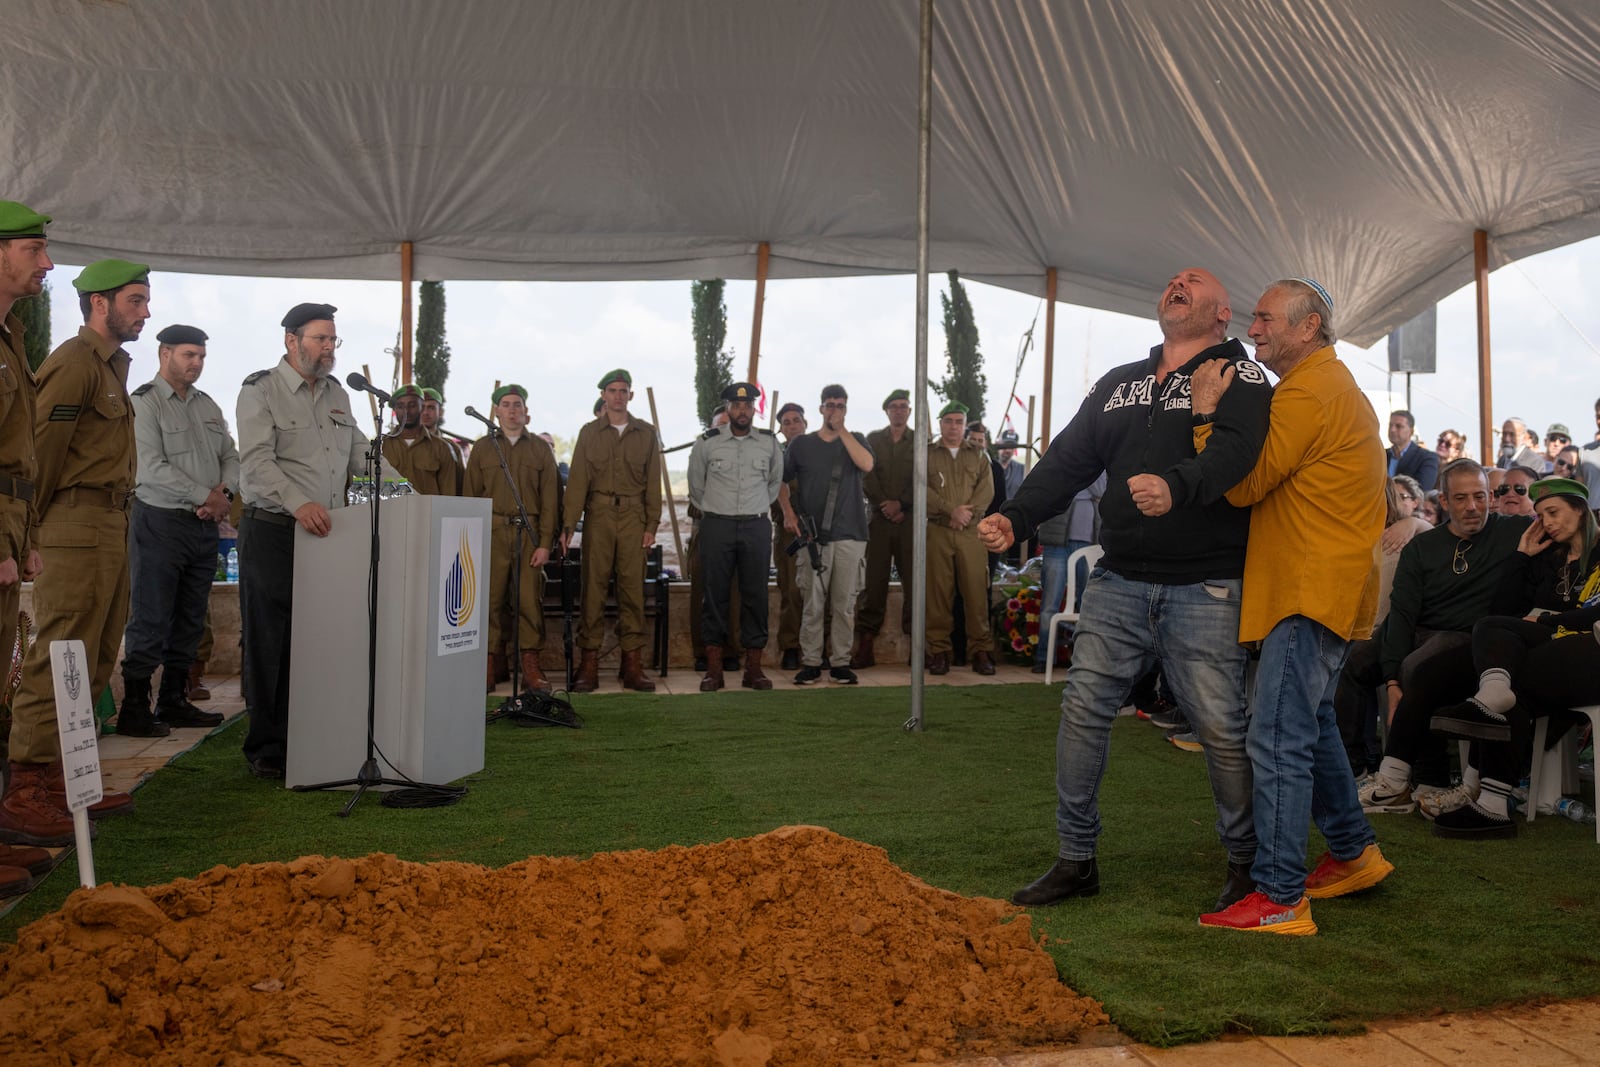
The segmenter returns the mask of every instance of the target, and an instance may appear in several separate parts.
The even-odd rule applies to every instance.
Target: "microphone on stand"
[[[488,418],[471,406],[466,406],[463,410],[466,415],[476,419],[484,423],[492,433],[499,432],[499,427]]]
[[[392,395],[372,385],[360,372],[352,372],[346,377],[346,382],[351,388],[369,393],[376,397],[381,404],[388,405],[392,402]]]

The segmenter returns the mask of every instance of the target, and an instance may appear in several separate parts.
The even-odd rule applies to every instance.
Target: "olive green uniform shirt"
[[[876,430],[867,435],[867,442],[874,456],[874,468],[863,478],[863,488],[869,504],[869,512],[872,517],[881,516],[880,505],[889,500],[897,500],[908,514],[913,506],[914,458],[916,433],[912,426],[907,425],[899,442],[895,442],[888,427]]]
[[[35,426],[37,473],[33,509],[35,519],[46,514],[55,494],[73,488],[101,489],[113,494],[127,494],[133,489],[136,471],[136,447],[133,410],[126,385],[131,356],[84,325],[75,336],[62,344],[39,366]]]
[[[580,429],[574,448],[566,490],[567,498],[564,526],[569,533],[573,531],[591,496],[611,496],[641,502],[646,533],[658,529],[662,511],[661,451],[658,435],[653,424],[630,415],[624,430],[620,433],[610,425],[607,413],[602,414]]]
[[[554,453],[543,439],[525,431],[513,445],[509,437],[502,436],[500,443],[505,450],[507,467],[515,480],[531,525],[529,549],[554,548],[558,523],[558,471]],[[517,516],[516,499],[506,481],[494,442],[486,435],[474,443],[467,461],[463,496],[491,498],[493,512],[497,519],[507,520]]]
[[[0,330],[0,475],[31,484],[37,476],[34,435],[35,417],[35,379],[27,361],[24,345],[24,325],[14,313],[8,313]],[[24,563],[29,546],[30,506],[14,496],[0,495],[0,560],[16,559],[20,568]]]
[[[350,397],[332,376],[308,383],[284,356],[274,368],[249,375],[240,391],[236,407],[239,441],[242,493],[248,505],[293,516],[306,503],[316,502],[329,510],[345,506],[348,479],[366,471],[366,439],[351,411]],[[397,477],[391,466],[384,476]]]
[[[947,527],[948,521],[955,508],[964,504],[972,507],[973,515],[971,523],[960,531],[953,531],[965,536],[977,537],[977,526],[994,494],[992,471],[987,453],[975,445],[963,443],[954,455],[937,439],[928,449],[928,522]]]
[[[386,436],[383,443],[383,453],[386,460],[421,494],[455,496],[462,495],[464,468],[458,453],[444,438],[423,429],[418,437],[409,442],[397,431]]]
[[[171,384],[159,376],[134,391],[131,402],[135,413],[135,433],[138,450],[136,497],[143,503],[156,508],[192,510],[204,503],[218,483],[237,494],[239,483],[239,455],[221,409],[209,395],[191,385],[184,397],[179,397]]]

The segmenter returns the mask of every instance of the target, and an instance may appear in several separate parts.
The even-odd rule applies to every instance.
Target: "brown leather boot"
[[[134,809],[134,800],[128,792],[103,790],[102,799],[89,806],[88,812],[91,819],[97,819],[129,813]],[[44,778],[50,801],[70,820],[70,814],[68,810],[64,772],[64,765],[60,760],[50,764],[41,765],[44,769]]]
[[[996,674],[996,667],[990,653],[986,651],[979,651],[972,655],[971,664],[972,670],[979,675],[992,676]]]
[[[852,654],[849,664],[851,669],[863,669],[875,666],[874,645],[874,635],[862,632],[856,635],[856,647]]]
[[[572,690],[575,693],[588,693],[596,691],[598,687],[598,651],[590,649],[581,649],[580,663],[575,674]]]
[[[196,661],[191,664],[188,672],[187,685],[187,699],[191,701],[208,701],[212,695],[204,678],[206,663],[200,661]]]
[[[543,675],[539,660],[541,655],[535,650],[521,652],[520,665],[525,689],[542,693],[550,693],[553,685]]]
[[[504,653],[491,652],[488,657],[486,671],[486,692],[493,692],[497,684],[499,678],[504,676],[506,670]]]
[[[25,893],[33,887],[35,882],[29,871],[23,868],[6,865],[0,865],[0,899],[19,896]]]
[[[762,649],[746,649],[744,657],[744,671],[741,683],[742,687],[762,691],[773,689],[772,682],[763,672],[761,661],[762,657]]]
[[[43,849],[27,846],[0,844],[0,866],[12,867],[25,869],[36,878],[41,878],[50,872],[54,865],[54,855]]]
[[[627,689],[639,692],[655,692],[656,684],[645,674],[642,663],[642,649],[622,650],[622,684]]]
[[[725,688],[722,646],[718,645],[709,645],[705,647],[706,667],[706,672],[700,683],[699,688],[701,692],[713,692]]]
[[[10,762],[10,782],[0,803],[0,840],[8,843],[52,847],[58,847],[73,844],[75,840],[72,819],[65,810],[52,802],[47,789],[46,765]]]

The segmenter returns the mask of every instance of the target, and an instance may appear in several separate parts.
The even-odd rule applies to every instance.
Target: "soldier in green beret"
[[[994,675],[993,644],[988,615],[988,559],[986,549],[978,537],[977,526],[994,493],[991,463],[984,449],[966,440],[967,405],[952,400],[940,410],[940,437],[928,449],[927,634],[928,672],[937,675],[949,673],[954,600],[959,589],[963,603],[971,667],[976,673]]]
[[[383,455],[419,494],[461,496],[464,467],[455,450],[443,439],[425,428],[422,423],[423,390],[414,384],[408,383],[399,387],[392,396],[391,407],[396,417],[396,426],[383,440]]]
[[[492,692],[499,670],[503,669],[508,630],[527,688],[548,693],[552,687],[541,671],[540,656],[544,640],[543,571],[558,533],[558,481],[556,457],[547,442],[527,430],[526,388],[508,383],[492,393],[499,429],[475,442],[466,465],[463,496],[491,498],[493,511],[490,557],[489,596],[489,662],[485,687]],[[528,518],[529,527],[522,530],[518,499]],[[500,461],[502,452],[515,489],[507,480]]]
[[[464,467],[467,450],[471,443],[469,439],[453,433],[444,428],[444,399],[440,391],[431,387],[423,387],[421,403],[421,426],[428,432],[440,438],[450,447],[456,458],[456,462]]]
[[[29,648],[15,704],[9,756],[14,770],[4,807],[12,815],[12,793],[48,788],[48,802],[32,805],[19,800],[32,827],[7,827],[13,840],[64,845],[74,839],[61,773],[50,643],[56,640],[82,639],[87,659],[81,668],[95,698],[106,690],[116,660],[129,605],[128,512],[135,480],[136,450],[133,411],[127,386],[131,357],[121,346],[138,338],[149,313],[148,266],[110,258],[89,265],[74,280],[85,322],[76,335],[57,347],[39,368],[34,429],[37,469],[31,501],[32,539],[44,566],[34,586],[34,610],[38,636]],[[130,810],[132,799],[124,793],[101,801],[99,814]]]
[[[912,572],[912,533],[907,521],[912,510],[915,436],[908,426],[912,411],[909,390],[894,389],[881,404],[889,424],[868,434],[867,441],[877,462],[864,479],[869,518],[864,584],[855,616],[855,644],[849,666],[859,669],[875,666],[874,640],[882,628],[886,611],[891,564],[901,577],[902,595],[901,627],[906,634],[910,629],[910,597],[903,580]]]
[[[599,415],[580,429],[571,459],[562,545],[569,545],[581,514],[583,520],[581,618],[577,642],[582,655],[573,687],[575,692],[590,692],[598,688],[598,657],[604,634],[604,607],[609,582],[615,577],[623,687],[648,693],[656,688],[641,666],[645,640],[644,591],[646,555],[655,543],[662,510],[661,449],[656,426],[629,413],[628,406],[633,397],[631,374],[620,368],[608,372],[598,381],[603,407]]]

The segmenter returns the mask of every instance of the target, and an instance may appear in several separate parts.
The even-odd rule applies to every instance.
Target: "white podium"
[[[375,736],[380,775],[443,785],[483,769],[491,503],[486,499],[414,495],[381,502]],[[366,757],[368,658],[368,587],[372,519],[366,505],[332,511],[333,530],[323,539],[296,528],[286,786],[308,785],[355,777]]]

